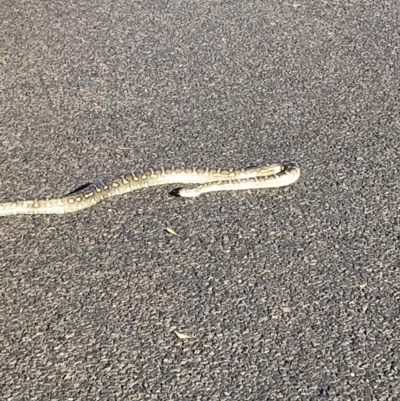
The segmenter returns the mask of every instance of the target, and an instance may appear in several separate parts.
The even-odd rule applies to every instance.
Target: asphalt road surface
[[[187,166],[244,167],[268,160],[291,160],[300,163],[303,175],[294,186],[279,189],[213,193],[194,199],[179,199],[168,194],[174,187],[157,187],[114,198],[76,214],[60,216],[19,216],[0,219],[0,400],[315,400],[395,400],[400,394],[400,260],[399,255],[400,161],[400,36],[399,31],[400,9],[396,1],[232,1],[119,1],[3,0],[1,4],[1,51],[0,200],[58,196],[96,179],[147,166]]]

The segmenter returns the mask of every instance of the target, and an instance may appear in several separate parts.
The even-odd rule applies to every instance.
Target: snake
[[[58,198],[27,200],[19,200],[7,202],[0,202],[0,216],[48,214],[63,214],[77,212],[91,207],[108,198],[145,188],[169,184],[189,184],[189,186],[178,189],[176,195],[187,198],[192,198],[208,192],[217,191],[242,190],[266,188],[275,188],[290,185],[297,181],[300,175],[300,168],[296,163],[284,161],[282,162],[273,162],[256,167],[249,167],[241,169],[230,169],[202,167],[176,168],[149,168],[132,171],[113,178],[106,178],[87,184],[68,194]]]

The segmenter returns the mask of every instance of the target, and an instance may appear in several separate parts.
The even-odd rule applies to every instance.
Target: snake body
[[[0,216],[28,214],[62,214],[76,212],[93,206],[103,200],[111,197],[144,188],[168,184],[199,184],[194,186],[179,189],[178,194],[183,197],[196,197],[203,193],[215,191],[281,187],[289,185],[297,181],[300,175],[300,169],[295,163],[287,162],[271,163],[261,166],[242,169],[219,169],[194,167],[182,169],[178,168],[169,169],[159,168],[152,168],[130,172],[114,178],[108,178],[96,181],[70,194],[57,198],[37,200],[22,200],[0,203]]]

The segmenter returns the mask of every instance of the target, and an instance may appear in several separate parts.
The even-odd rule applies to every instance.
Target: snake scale
[[[57,198],[37,200],[20,200],[0,203],[0,216],[28,214],[62,214],[76,212],[93,206],[103,200],[111,197],[144,188],[168,184],[198,184],[178,190],[178,194],[182,197],[196,197],[203,193],[215,191],[282,187],[289,185],[297,181],[300,175],[300,170],[297,164],[289,162],[279,163],[275,162],[258,167],[253,167],[242,169],[219,169],[194,167],[181,169],[181,168],[166,169],[162,168],[153,168],[138,170],[113,178],[108,178],[96,181],[67,195]]]

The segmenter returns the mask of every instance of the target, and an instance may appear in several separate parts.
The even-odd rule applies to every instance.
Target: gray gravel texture
[[[154,188],[111,199],[81,213],[62,216],[22,216],[0,219],[0,399],[5,400],[368,400],[399,399],[400,313],[399,220],[400,196],[399,9],[396,1],[256,1],[120,1],[1,1],[1,50],[0,199],[5,200],[62,195],[89,181],[142,167],[197,165],[244,167],[273,159],[288,159],[301,163],[303,175],[296,185],[276,190],[211,193],[192,200],[169,196],[170,187]],[[181,340],[174,331],[192,337]],[[166,232],[171,226],[180,236]]]

